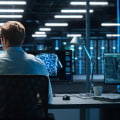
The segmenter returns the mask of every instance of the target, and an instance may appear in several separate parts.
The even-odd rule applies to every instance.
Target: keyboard
[[[93,99],[105,101],[112,102],[120,102],[120,94],[103,94],[100,96],[94,96]]]

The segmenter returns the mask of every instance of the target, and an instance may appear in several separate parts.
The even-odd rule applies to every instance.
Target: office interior
[[[25,51],[34,55],[39,58],[43,58],[39,54],[52,54],[57,56],[57,62],[53,63],[49,63],[53,68],[56,64],[58,66],[54,69],[58,72],[56,73],[55,71],[50,73],[50,78],[52,85],[53,93],[54,98],[59,94],[65,94],[65,95],[86,93],[90,93],[90,81],[93,74],[93,80],[94,86],[103,86],[103,93],[116,93],[118,84],[114,83],[106,84],[104,79],[105,73],[105,59],[104,54],[106,53],[117,54],[119,58],[120,52],[120,1],[118,0],[64,0],[21,0],[5,0],[0,2],[0,25],[2,25],[7,21],[12,20],[19,21],[25,26],[26,30],[26,36],[22,47]],[[49,113],[50,112],[54,113],[56,120],[80,120],[80,109],[49,109]],[[89,113],[87,116],[87,120],[100,120],[100,113],[99,109],[88,109]],[[1,43],[0,45],[0,53],[3,52]],[[14,3],[6,4],[9,2],[13,2]],[[94,69],[93,66],[93,61],[94,63]],[[73,43],[70,41],[75,41]]]

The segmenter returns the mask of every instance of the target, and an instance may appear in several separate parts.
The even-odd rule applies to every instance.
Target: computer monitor
[[[36,58],[37,56],[37,58],[42,60],[44,62],[49,73],[50,80],[53,82],[72,82],[73,79],[72,74],[72,51],[70,50],[60,50],[52,51],[44,50],[41,50],[37,51],[25,51],[28,53],[35,55]]]
[[[104,53],[104,82],[107,84],[115,84],[119,85],[120,83],[120,53]]]

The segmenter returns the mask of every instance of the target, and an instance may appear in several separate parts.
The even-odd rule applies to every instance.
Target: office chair
[[[48,120],[48,115],[48,78],[42,75],[0,75],[0,118],[3,119],[31,119]]]

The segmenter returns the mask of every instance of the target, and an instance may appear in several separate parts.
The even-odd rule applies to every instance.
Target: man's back
[[[0,74],[14,74],[12,75],[16,74],[20,75],[21,74],[27,74],[25,75],[29,74],[32,75],[30,74],[37,75],[43,75],[48,76],[48,72],[46,68],[44,63],[43,62],[32,55],[26,53],[21,49],[23,48],[17,47],[9,47],[5,52],[0,55]],[[49,81],[49,88],[48,99],[48,103],[51,103],[52,99],[52,90],[50,80]]]
[[[40,74],[48,76],[48,73],[43,62],[32,55],[26,53],[19,47],[10,47],[6,50],[8,51],[6,51],[0,55],[0,74]]]

